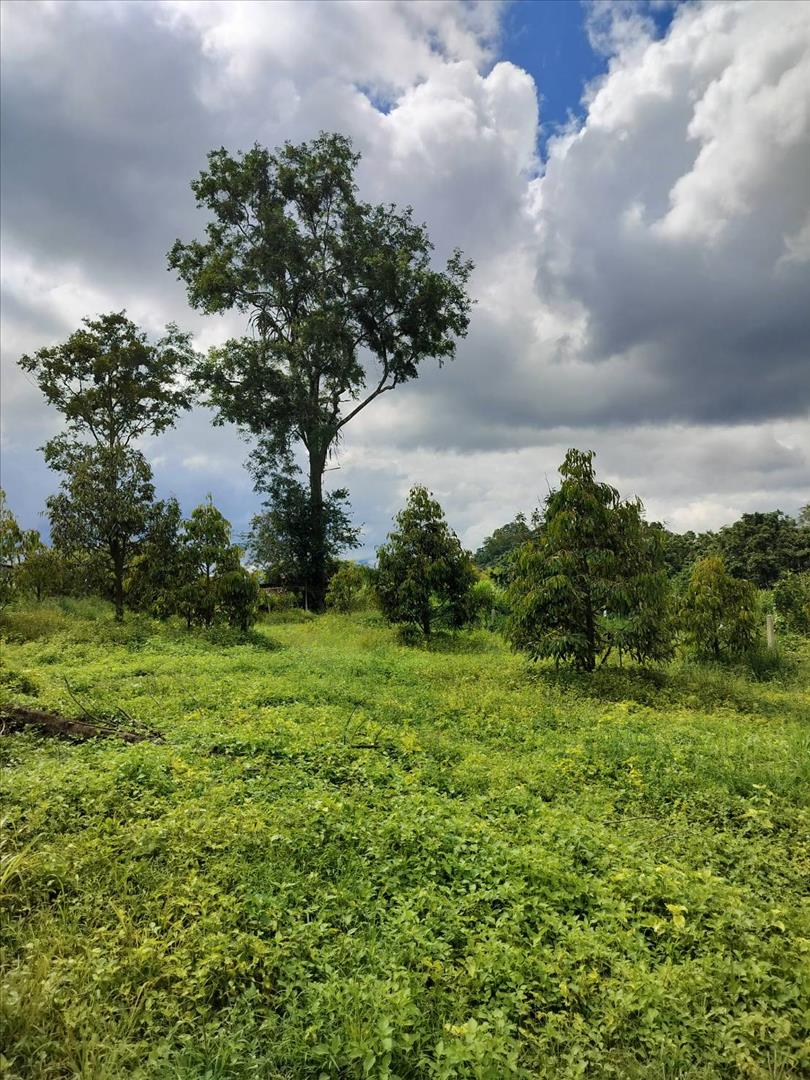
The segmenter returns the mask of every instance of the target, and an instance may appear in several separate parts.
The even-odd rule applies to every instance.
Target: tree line
[[[496,566],[482,570],[449,525],[439,503],[424,486],[413,487],[385,542],[378,548],[376,567],[332,560],[325,604],[338,612],[377,607],[408,644],[429,640],[437,627],[454,631],[469,625],[498,625],[511,645],[534,659],[549,658],[588,672],[614,658],[645,664],[670,660],[679,644],[703,660],[740,660],[755,650],[762,631],[762,609],[755,583],[729,571],[721,555],[698,553],[690,563],[675,569],[669,561],[666,529],[646,522],[640,499],[623,499],[615,488],[596,479],[593,452],[571,449],[559,469],[561,481],[533,515],[527,536],[502,551]],[[126,588],[129,606],[159,617],[181,616],[189,627],[224,620],[244,630],[256,619],[259,607],[258,577],[241,566],[243,550],[232,543],[230,525],[208,499],[183,522],[176,499],[153,504],[149,529],[131,563]],[[11,586],[40,596],[49,591],[92,591],[92,556],[44,548],[37,534],[21,532],[9,511],[1,509],[0,528],[4,565],[11,566]],[[790,566],[767,594],[785,629],[810,634],[810,570]],[[282,539],[266,537],[267,522],[261,518],[261,528],[252,530],[248,550],[257,554],[266,580],[277,581],[293,551],[285,552]],[[809,530],[804,510],[794,528],[800,541]]]
[[[803,507],[795,518],[779,510],[743,514],[737,521],[716,531],[678,533],[667,529],[661,522],[651,522],[648,527],[660,531],[665,565],[669,576],[674,577],[687,573],[699,559],[711,556],[722,558],[727,569],[736,578],[750,581],[759,589],[770,589],[784,574],[800,573],[810,569],[810,505]],[[529,520],[521,513],[486,537],[475,553],[476,564],[492,573],[496,578],[508,573],[510,560],[516,550],[542,528],[542,515],[537,509]]]

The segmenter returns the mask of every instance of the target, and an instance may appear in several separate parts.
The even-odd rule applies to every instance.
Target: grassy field
[[[789,678],[759,683],[728,672],[678,666],[657,675],[609,668],[588,679],[529,665],[484,630],[437,641],[432,650],[403,648],[372,614],[262,624],[246,642],[197,636],[136,619],[120,630],[91,605],[8,614],[0,701],[81,714],[65,683],[90,711],[110,718],[119,706],[166,740],[128,745],[112,739],[80,744],[24,732],[1,737],[3,815],[3,1074],[9,1078],[452,1078],[784,1078],[808,1075],[809,847],[810,652]]]

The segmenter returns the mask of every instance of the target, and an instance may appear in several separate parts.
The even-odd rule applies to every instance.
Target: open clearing
[[[72,614],[46,608],[7,616],[2,701],[83,719],[66,686],[95,715],[114,725],[119,707],[166,742],[73,741],[23,730],[1,737],[4,858],[0,887],[4,908],[3,1068],[8,1078],[316,1078],[799,1077],[810,1064],[803,1021],[808,999],[810,842],[808,838],[810,659],[807,649],[791,680],[757,683],[726,672],[676,667],[657,675],[609,668],[588,679],[529,665],[484,630],[439,640],[431,651],[403,648],[373,614],[261,624],[246,644],[211,640],[136,619],[120,629],[77,604]]]

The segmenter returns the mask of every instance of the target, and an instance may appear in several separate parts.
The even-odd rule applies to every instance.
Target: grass
[[[280,620],[260,626],[249,639],[195,635],[138,619],[118,629],[98,609],[66,606],[8,614],[0,699],[77,714],[64,680],[88,707],[105,715],[119,706],[166,737],[166,744],[74,743],[26,733],[1,738],[4,853],[0,881],[3,915],[2,1069],[7,1078],[284,1078],[627,1078],[800,1077],[810,1066],[806,1019],[810,954],[808,804],[810,653],[800,648],[794,671],[769,681],[687,666],[651,673],[609,668],[589,678],[528,665],[485,630],[437,641],[431,650],[406,648],[372,615]]]

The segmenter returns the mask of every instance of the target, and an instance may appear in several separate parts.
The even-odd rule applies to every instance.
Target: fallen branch
[[[51,734],[83,741],[94,738],[105,737],[116,738],[128,743],[135,743],[144,741],[163,742],[163,738],[159,733],[150,731],[143,733],[123,730],[83,721],[70,719],[56,714],[42,712],[19,706],[0,706],[0,734],[6,734],[32,727]]]

